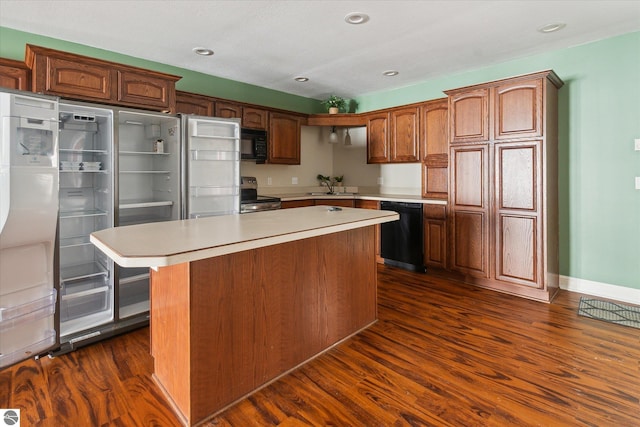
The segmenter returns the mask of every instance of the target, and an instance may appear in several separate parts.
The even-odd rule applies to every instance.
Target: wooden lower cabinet
[[[312,199],[303,199],[305,200],[301,200],[285,201],[281,202],[281,207],[282,209],[293,208],[301,207],[314,206],[315,204],[314,200]]]
[[[184,425],[200,425],[229,405],[374,323],[377,317],[377,285],[373,243],[374,226],[359,228],[160,268],[151,271],[151,349],[154,359],[154,377]]]
[[[452,172],[451,177],[450,217],[451,223],[451,268],[470,277],[481,278],[488,278],[490,274],[489,267],[489,214],[490,210],[489,203],[489,151],[488,144],[469,144],[452,146],[450,155]]]
[[[378,210],[380,209],[380,202],[375,200],[364,200],[357,199],[355,202],[355,208],[369,209]],[[380,225],[375,225],[375,243],[376,263],[384,263],[384,259],[380,255],[381,250],[380,229]]]
[[[341,207],[355,207],[355,200],[351,199],[316,199],[315,201],[315,205],[323,205]]]
[[[424,264],[428,267],[436,267],[442,269],[447,269],[447,233],[446,206],[442,205],[436,205],[424,204],[423,210],[424,246]]]

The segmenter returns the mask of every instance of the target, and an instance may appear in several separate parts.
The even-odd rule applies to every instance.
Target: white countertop
[[[430,204],[447,205],[447,201],[440,199],[426,199],[416,195],[385,194],[379,193],[360,193],[344,194],[338,193],[330,195],[313,195],[306,193],[286,193],[278,194],[265,192],[264,196],[279,197],[283,201],[291,201],[313,199],[331,199],[336,200],[345,199],[366,200],[389,201],[415,203]]]
[[[400,215],[392,211],[344,208],[339,211],[330,211],[328,206],[307,207],[259,212],[255,213],[219,216],[186,220],[153,223],[111,228],[91,233],[90,241],[119,265],[125,267],[149,267],[154,268],[188,262],[318,236],[398,220]]]

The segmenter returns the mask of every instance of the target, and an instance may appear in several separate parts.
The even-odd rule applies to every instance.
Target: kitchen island
[[[374,323],[377,317],[376,296],[375,225],[399,219],[396,212],[346,208],[337,211],[322,205],[310,207],[113,228],[91,234],[91,242],[123,267],[151,267],[151,352],[154,359],[154,378],[185,425],[197,425],[209,419],[227,407]]]

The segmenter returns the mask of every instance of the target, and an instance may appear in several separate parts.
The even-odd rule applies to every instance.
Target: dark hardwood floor
[[[545,304],[391,268],[379,267],[379,320],[374,326],[228,409],[205,426],[402,426],[640,426],[640,330],[577,316],[579,295],[562,291],[552,304]],[[22,426],[171,426],[180,424],[151,378],[152,362],[149,352],[149,330],[144,328],[56,358],[26,361],[0,371],[0,408],[21,408]]]

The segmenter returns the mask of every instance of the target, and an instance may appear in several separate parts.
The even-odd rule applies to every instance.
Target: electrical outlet
[[[378,185],[382,185],[384,184],[384,180],[383,177],[378,177],[377,179],[377,183]]]
[[[636,190],[640,190],[640,177],[635,177],[635,188]]]
[[[268,176],[270,177],[267,177],[267,185],[270,185],[268,186],[272,185],[272,177]]]
[[[292,176],[291,181],[293,185],[297,185],[298,183],[298,177],[293,177]]]
[[[636,138],[634,141],[635,151],[640,151],[640,138]]]

